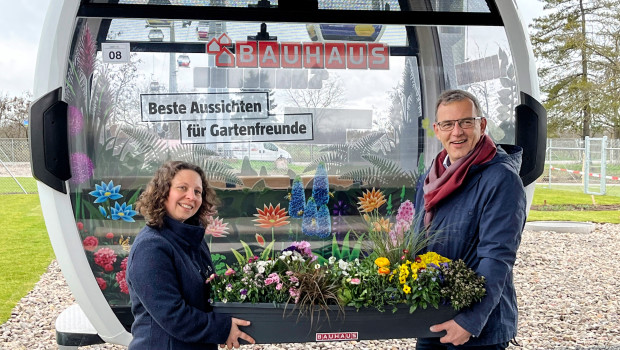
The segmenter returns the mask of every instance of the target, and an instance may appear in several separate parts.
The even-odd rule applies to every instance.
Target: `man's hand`
[[[430,329],[431,332],[436,332],[445,331],[448,333],[439,339],[441,343],[450,343],[456,346],[461,345],[470,340],[471,334],[466,330],[459,325],[453,320],[450,320],[443,323],[431,326]]]
[[[219,345],[222,348],[226,347],[228,349],[239,348],[240,344],[238,339],[240,338],[254,345],[255,340],[247,334],[240,330],[238,326],[249,326],[251,322],[235,318],[231,318],[232,322],[230,332],[226,344]]]

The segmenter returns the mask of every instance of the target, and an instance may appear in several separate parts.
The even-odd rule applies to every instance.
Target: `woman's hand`
[[[226,344],[219,345],[222,348],[226,347],[227,349],[238,348],[240,346],[239,342],[239,338],[240,338],[254,345],[255,340],[250,336],[244,332],[239,329],[239,326],[249,326],[251,322],[243,320],[236,318],[232,318],[232,322],[230,332]]]

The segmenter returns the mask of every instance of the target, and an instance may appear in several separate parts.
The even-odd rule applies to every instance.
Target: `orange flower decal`
[[[265,240],[263,236],[257,233],[256,232],[255,236],[257,243],[262,247],[266,246],[265,245]]]
[[[388,219],[384,218],[380,218],[376,220],[378,221],[373,222],[373,227],[376,232],[384,232],[388,233],[392,229],[393,223],[390,223]]]
[[[365,213],[369,213],[378,208],[382,206],[386,201],[384,194],[380,191],[376,191],[374,187],[373,187],[372,191],[368,190],[364,193],[362,197],[357,197],[360,201],[357,203],[361,206],[358,207],[359,211]]]
[[[271,203],[268,208],[265,204],[263,210],[257,208],[258,214],[253,214],[259,218],[252,220],[258,223],[254,225],[259,227],[266,228],[279,227],[290,223],[286,219],[290,218],[285,214],[287,214],[285,209],[281,209],[279,204],[274,208]]]

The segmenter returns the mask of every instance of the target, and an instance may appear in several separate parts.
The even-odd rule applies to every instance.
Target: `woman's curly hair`
[[[202,203],[197,213],[186,221],[187,223],[194,224],[198,223],[205,227],[208,225],[210,219],[216,212],[216,207],[219,203],[214,190],[209,185],[205,173],[200,167],[190,163],[181,161],[171,161],[162,165],[155,173],[153,177],[148,183],[145,191],[141,194],[136,202],[136,209],[145,217],[147,225],[153,227],[162,227],[164,218],[167,214],[165,206],[165,202],[168,197],[172,180],[181,170],[192,170],[199,174],[202,182]]]

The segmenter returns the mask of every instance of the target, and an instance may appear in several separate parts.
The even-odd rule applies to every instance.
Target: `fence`
[[[576,139],[547,139],[545,170],[537,182],[555,186],[563,184],[581,185],[586,193],[603,194],[607,185],[620,185],[620,139],[607,139],[604,143],[599,139],[589,139],[589,147],[586,147],[586,140]],[[37,189],[30,170],[30,153],[28,139],[0,139],[0,194],[17,193],[36,193]],[[277,143],[278,147],[282,148],[290,154],[293,164],[304,166],[319,158],[327,152],[322,151],[326,145],[286,143]]]
[[[547,139],[545,170],[539,181],[546,183],[550,186],[554,185],[581,185],[584,193],[606,195],[608,185],[615,185],[620,184],[620,140],[603,138],[588,138],[584,140],[578,139]]]

